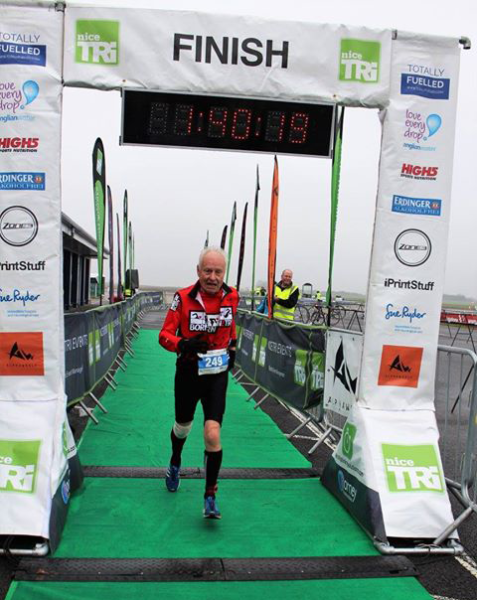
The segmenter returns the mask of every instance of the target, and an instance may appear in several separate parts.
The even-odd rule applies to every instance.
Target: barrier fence
[[[330,379],[336,381],[335,372],[347,373],[344,383],[353,382],[355,361],[350,360],[350,352],[342,353],[343,345],[336,351],[336,339],[331,344],[329,339],[352,337],[356,346],[360,345],[360,335],[354,332],[334,331],[307,327],[296,323],[292,325],[239,310],[237,318],[239,336],[238,341],[237,363],[240,369],[236,379],[240,383],[254,387],[250,399],[261,389],[267,392],[257,406],[270,395],[288,408],[299,420],[299,425],[286,437],[291,438],[306,427],[314,436],[314,442],[307,454],[311,454],[324,443],[333,451],[339,442],[346,420],[346,412],[329,402]],[[439,346],[436,374],[435,397],[436,415],[439,429],[441,453],[447,487],[459,504],[454,503],[455,520],[447,526],[429,548],[429,552],[439,552],[439,546],[449,538],[450,534],[477,511],[477,487],[475,483],[477,472],[477,354],[468,349],[451,346]],[[385,553],[395,553],[397,549],[387,545],[380,550]],[[326,357],[325,345],[332,357]]]
[[[114,379],[110,371],[115,363],[118,367],[122,363],[119,354],[121,349],[131,352],[128,337],[134,328],[134,322],[142,311],[153,306],[161,305],[163,301],[163,292],[144,292],[122,302],[97,308],[81,313],[74,313],[65,315],[65,388],[69,406],[80,402],[88,394],[92,395],[92,391],[104,378],[110,386],[114,387]]]

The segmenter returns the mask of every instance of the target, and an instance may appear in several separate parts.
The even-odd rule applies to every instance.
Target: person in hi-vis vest
[[[292,280],[293,276],[293,272],[289,269],[285,269],[282,273],[280,283],[275,284],[274,295],[274,300],[273,315],[274,317],[293,321],[296,307],[300,295],[298,286],[294,284]]]

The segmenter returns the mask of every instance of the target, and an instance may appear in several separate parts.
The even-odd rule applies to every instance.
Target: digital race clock
[[[326,157],[331,157],[334,119],[334,104],[314,104],[246,98],[131,90],[123,90],[121,144],[179,147],[293,154]]]

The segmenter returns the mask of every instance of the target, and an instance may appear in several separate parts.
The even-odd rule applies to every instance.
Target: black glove
[[[228,371],[231,371],[233,368],[235,363],[236,353],[236,349],[233,349],[229,348],[228,353],[229,351],[229,356]]]
[[[201,336],[198,336],[190,338],[182,338],[178,343],[178,348],[181,354],[192,355],[197,355],[197,353],[203,353],[207,352],[208,348],[208,344],[206,340]]]

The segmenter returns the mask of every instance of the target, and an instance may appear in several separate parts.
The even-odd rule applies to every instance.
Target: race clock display
[[[331,157],[334,116],[334,106],[330,104],[314,104],[232,97],[171,93],[131,90],[123,90],[122,125],[121,145],[145,145],[259,152],[293,154],[324,157]]]

